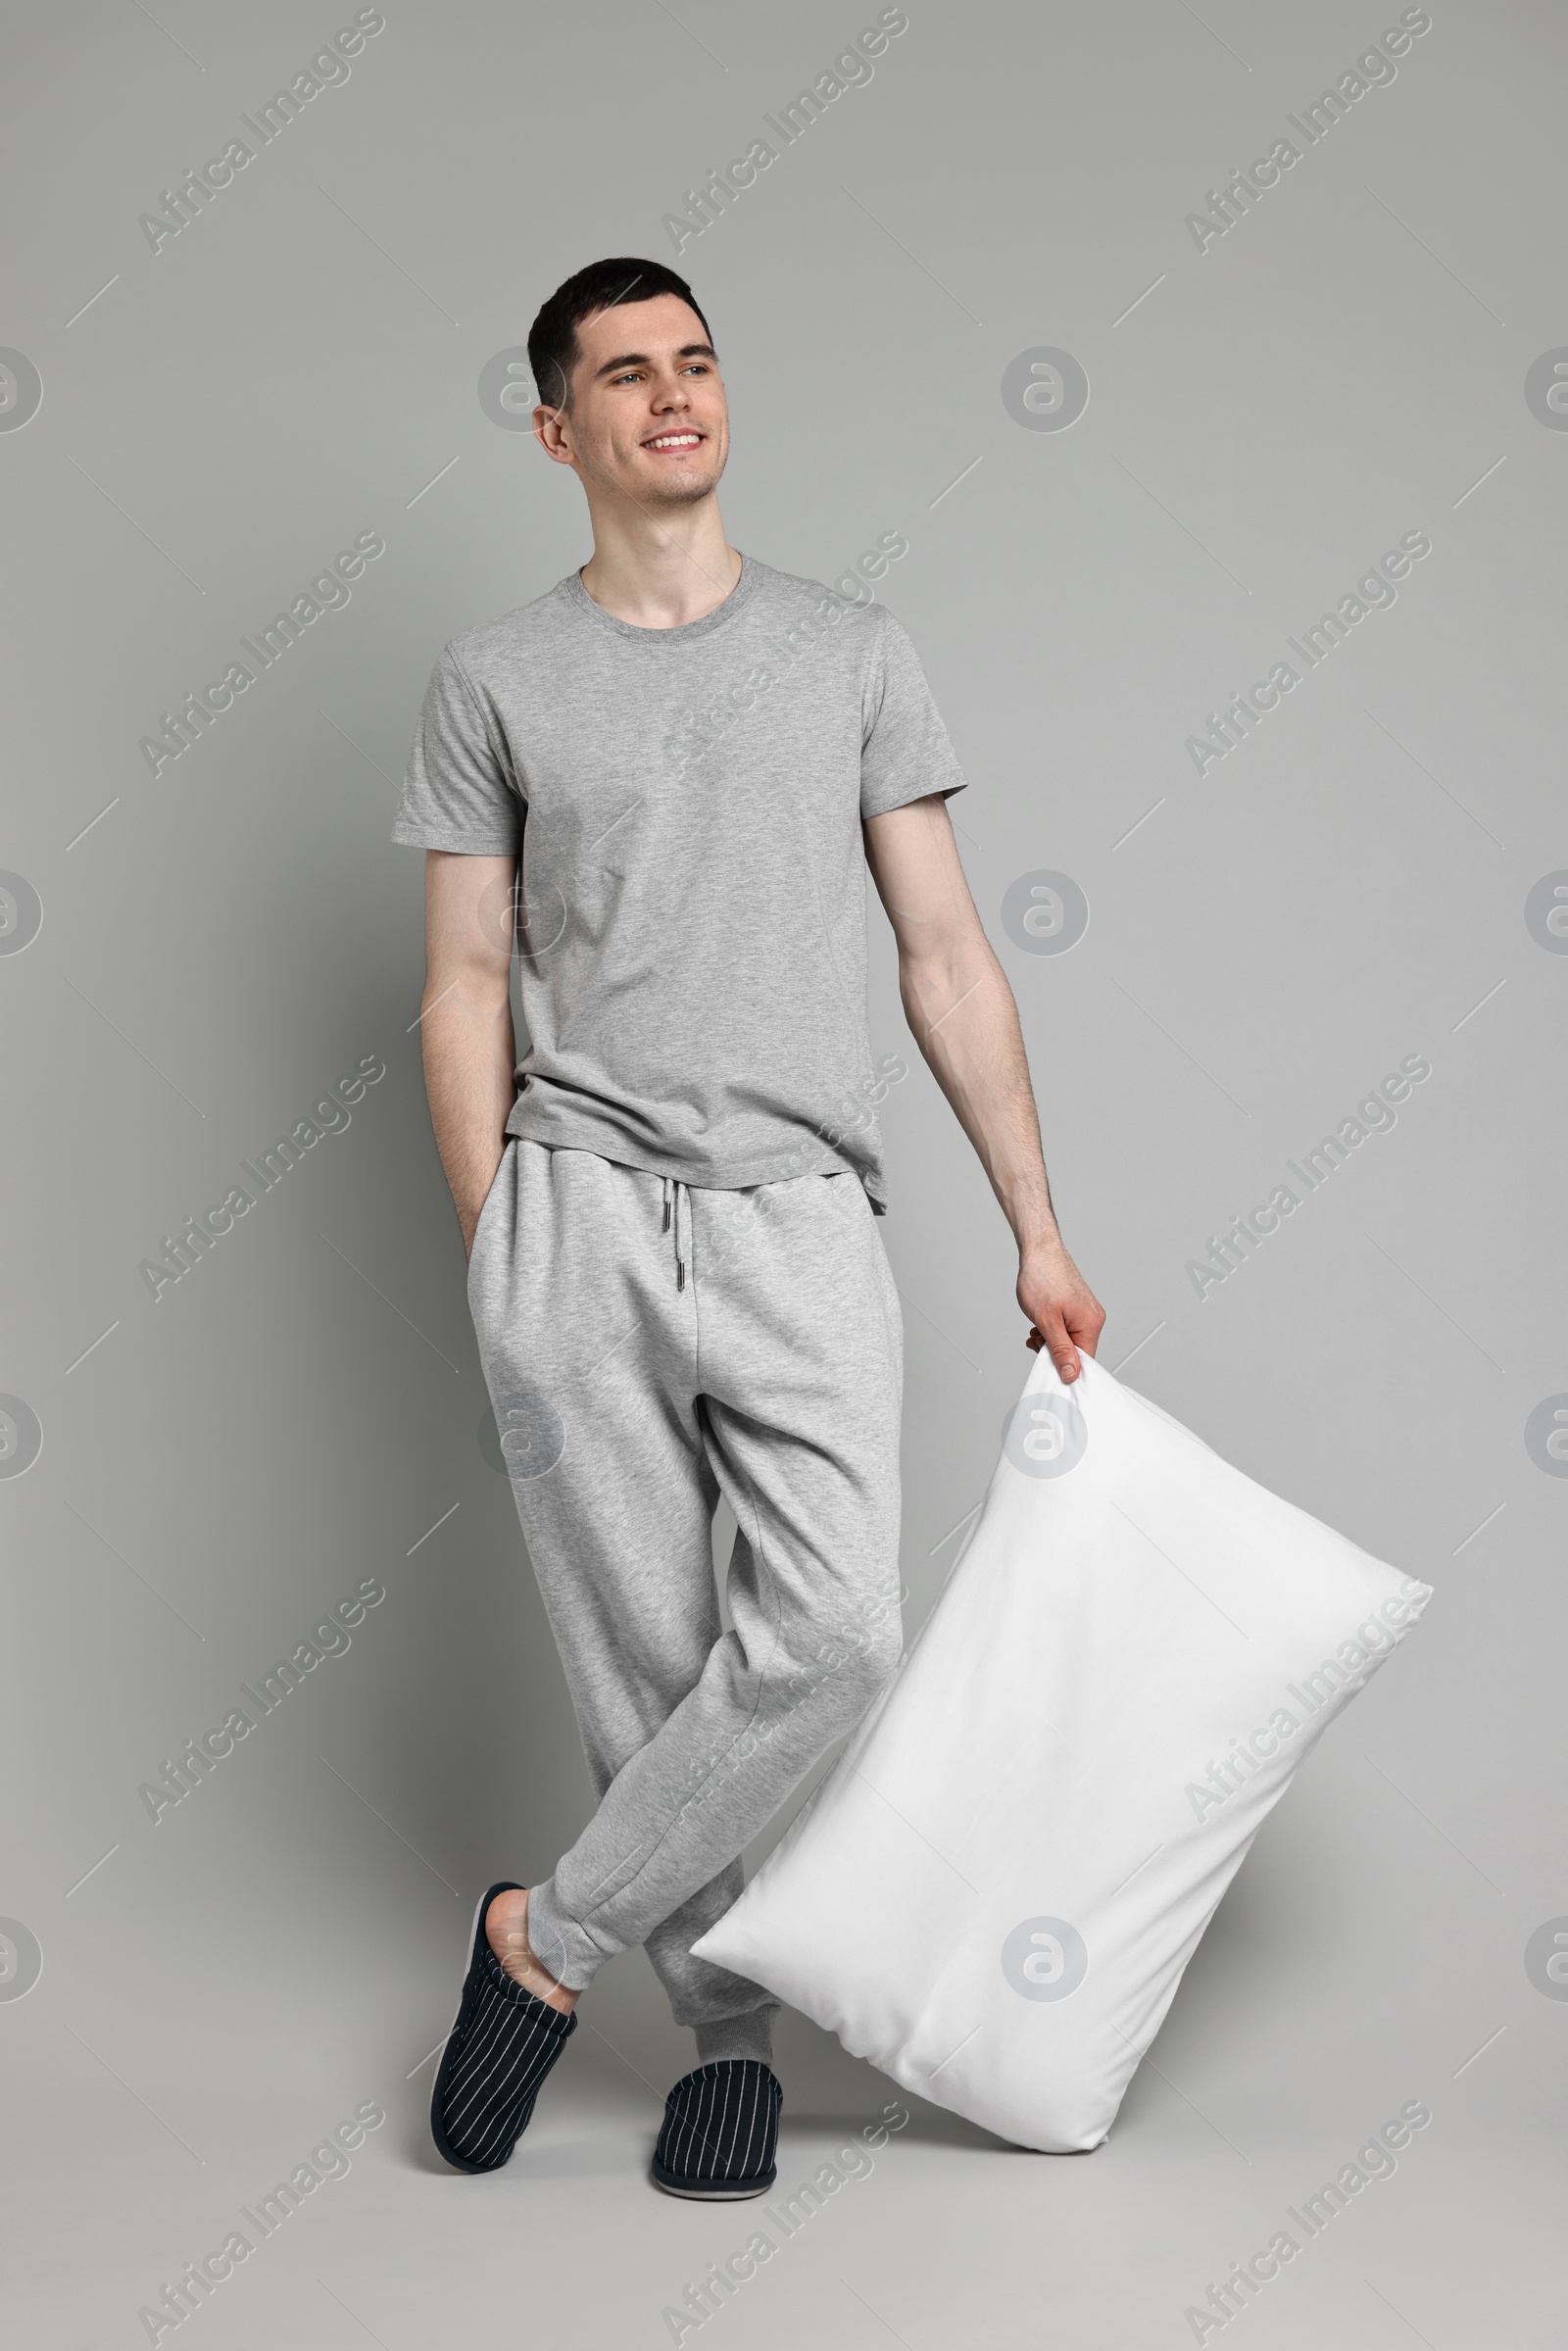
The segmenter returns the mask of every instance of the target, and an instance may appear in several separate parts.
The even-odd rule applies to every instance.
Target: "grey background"
[[[1526,371],[1568,340],[1560,272],[1565,23],[1551,7],[1442,0],[1398,69],[1203,254],[1184,224],[1399,12],[1141,0],[1116,10],[909,4],[910,28],[681,259],[717,331],[733,411],[728,535],[775,565],[834,579],[889,530],[910,542],[879,589],[913,634],[973,787],[955,808],[973,889],[1018,993],[1065,1236],[1109,1311],[1102,1357],[1255,1476],[1438,1588],[1424,1624],[1310,1759],[1226,1902],[1108,2143],[1089,2162],[1019,2155],[927,2108],[709,2326],[734,2344],[1192,2341],[1184,2312],[1409,2099],[1433,2125],[1249,2310],[1253,2344],[1555,2343],[1561,2291],[1546,2226],[1566,2007],[1526,1972],[1526,1944],[1567,1909],[1560,1794],[1563,1485],[1526,1451],[1527,1416],[1568,1387],[1561,1235],[1563,959],[1526,929],[1527,893],[1562,867],[1563,437],[1526,404]],[[386,839],[416,709],[444,639],[543,590],[589,552],[577,486],[480,408],[477,379],[565,272],[605,251],[675,256],[660,222],[876,13],[700,0],[556,10],[388,0],[385,30],[195,222],[153,254],[137,217],[295,73],[352,10],[105,2],[12,14],[4,172],[13,231],[1,339],[39,370],[42,407],[0,440],[10,649],[3,863],[38,893],[42,930],[3,961],[10,1217],[0,1386],[38,1416],[43,1451],[1,1491],[11,1599],[3,1730],[10,1799],[0,1909],[37,1937],[42,1978],[0,2011],[16,2339],[73,2348],[147,2340],[135,2314],[364,2098],[389,2122],[200,2313],[209,2344],[412,2347],[509,2326],[545,2344],[667,2342],[662,2309],[749,2233],[744,2216],[656,2198],[643,2174],[664,2087],[692,2060],[639,1953],[608,1969],[525,2146],[493,2180],[438,2175],[421,2119],[477,1886],[547,1870],[589,1801],[569,1711],[504,1482],[479,1445],[485,1401],[417,1063],[421,860]],[[871,1045],[911,1064],[887,1101],[891,1258],[907,1305],[906,1623],[917,1627],[985,1484],[1025,1368],[1006,1228],[901,1022],[889,934],[874,913]],[[1433,1076],[1247,1266],[1200,1301],[1183,1266],[1408,1053]],[[182,759],[150,777],[137,739],[368,529],[387,554]],[[156,1304],[137,1264],[366,1053],[388,1065],[352,1117]],[[1184,740],[1410,530],[1434,551],[1243,746],[1199,779]],[[155,1828],[137,1788],[367,1576],[388,1594],[334,1658]],[[790,2018],[782,2190],[893,2088]],[[1041,346],[1074,355],[1091,398],[1068,431],[1023,430],[1002,401],[1004,371]],[[1008,887],[1042,869],[1072,877],[1091,918],[1068,954],[1024,954],[1000,921]]]

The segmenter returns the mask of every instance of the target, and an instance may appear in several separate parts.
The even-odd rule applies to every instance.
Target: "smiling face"
[[[670,293],[641,303],[623,302],[579,322],[576,331],[580,354],[572,375],[569,410],[535,409],[535,428],[551,456],[573,465],[589,489],[612,487],[624,492],[645,509],[690,507],[713,492],[724,469],[728,446],[727,404],[716,359],[701,320],[686,303]]]

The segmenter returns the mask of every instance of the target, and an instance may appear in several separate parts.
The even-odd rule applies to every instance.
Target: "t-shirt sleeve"
[[[520,853],[526,806],[513,777],[505,744],[450,644],[433,669],[416,728],[392,834],[395,843],[445,851],[484,855],[511,855]]]
[[[869,683],[861,760],[860,811],[862,818],[883,813],[934,793],[947,796],[965,788],[965,780],[911,641],[903,625],[883,607],[880,644]]]

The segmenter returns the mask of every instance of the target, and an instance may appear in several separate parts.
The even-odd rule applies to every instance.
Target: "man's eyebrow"
[[[632,366],[645,366],[651,364],[648,355],[638,352],[628,352],[607,361],[596,372],[594,380]],[[699,342],[681,347],[675,356],[682,360],[703,357],[716,361],[716,353],[709,343]]]

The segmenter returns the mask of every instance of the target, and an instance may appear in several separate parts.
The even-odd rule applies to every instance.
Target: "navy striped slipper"
[[[776,2181],[775,2155],[783,2087],[769,2066],[756,2059],[728,2059],[705,2064],[681,2079],[669,2092],[652,2168],[653,2180],[668,2193],[699,2199],[740,2199],[765,2194]]]
[[[482,1896],[475,1914],[459,2012],[444,2048],[432,2094],[429,2126],[437,2151],[454,2169],[474,2175],[504,2166],[531,2116],[537,2090],[576,2025],[576,2015],[559,2011],[508,1977],[485,1938],[484,1923],[490,1905],[500,1892],[516,1889],[514,1882],[498,1882]]]

